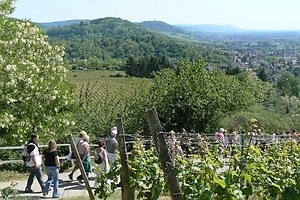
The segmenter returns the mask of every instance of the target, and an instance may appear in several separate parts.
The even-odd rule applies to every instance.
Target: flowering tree
[[[72,92],[73,90],[66,79],[66,74],[67,70],[63,65],[63,49],[58,46],[54,46],[49,44],[47,36],[35,25],[27,20],[17,20],[9,18],[7,15],[13,12],[13,6],[14,1],[10,0],[0,1],[0,102],[0,131],[2,142],[13,145],[23,143],[27,140],[30,134],[37,132],[44,141],[60,136],[64,136],[72,122],[71,119],[71,110],[74,100]]]

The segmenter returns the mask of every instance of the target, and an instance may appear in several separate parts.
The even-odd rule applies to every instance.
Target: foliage
[[[254,130],[254,129],[251,119],[257,119],[257,124],[256,124],[259,128],[265,132],[270,133],[281,133],[289,131],[293,129],[296,129],[300,126],[292,121],[294,117],[283,114],[279,112],[273,107],[267,108],[260,104],[256,104],[248,108],[244,111],[238,112],[231,116],[228,116],[222,119],[219,126],[227,127],[228,131]]]
[[[251,91],[252,95],[255,99],[255,102],[258,103],[262,103],[266,102],[269,96],[273,94],[274,90],[273,86],[271,83],[265,82],[257,78],[257,77],[246,71],[236,75],[235,76],[246,89]]]
[[[129,183],[132,188],[137,192],[137,199],[147,199],[149,200],[154,199],[158,199],[160,195],[166,193],[166,187],[165,189],[166,184],[164,179],[164,175],[159,165],[159,160],[157,156],[155,151],[156,151],[154,147],[152,147],[148,150],[144,149],[143,145],[138,138],[133,149],[132,153],[129,158],[128,163],[130,171],[130,179]]]
[[[119,160],[117,160],[110,166],[111,168],[109,172],[107,173],[106,173],[98,167],[96,169],[97,177],[98,187],[96,188],[94,193],[101,199],[106,199],[113,194],[115,190],[117,187],[118,182],[121,172],[121,166],[119,162]]]
[[[235,147],[235,154],[231,157],[228,166],[220,157],[220,152],[214,147],[207,151],[200,161],[181,161],[177,166],[178,168],[179,182],[184,185],[183,190],[187,199],[244,199],[250,198],[267,199],[276,199],[274,198],[284,199],[285,195],[293,195],[293,198],[299,198],[299,190],[297,186],[298,176],[297,174],[299,162],[294,157],[295,152],[299,151],[299,147],[294,143],[288,143],[269,146],[265,152],[258,147],[248,145],[245,153],[241,152],[239,148]],[[184,169],[192,169],[190,170],[182,170]],[[279,169],[281,172],[277,173]]]
[[[0,13],[1,17],[3,15],[8,15],[13,13],[15,8],[12,6],[15,4],[16,0],[4,0],[0,2]]]
[[[263,81],[268,81],[268,77],[269,78],[265,68],[264,67],[260,67],[257,71],[257,74],[258,78],[262,80]]]
[[[277,87],[279,90],[282,96],[294,96],[299,97],[300,95],[300,78],[298,77],[296,77],[292,74],[288,72],[287,72],[283,74],[279,77],[279,78],[277,82]]]
[[[160,116],[160,120],[164,123],[164,127],[168,130],[174,129],[179,130],[184,127],[188,130],[193,130],[201,132],[206,131],[213,130],[220,119],[225,116],[244,108],[255,101],[252,89],[250,89],[247,85],[240,82],[239,80],[232,76],[227,76],[223,73],[219,71],[207,71],[205,62],[181,62],[179,70],[177,74],[174,71],[166,70],[161,73],[158,73],[154,80],[154,84],[150,91],[152,106],[155,106]]]
[[[2,15],[0,21],[1,25],[0,34],[0,77],[1,75],[0,84],[0,130],[1,134],[6,140],[7,144],[13,145],[22,144],[27,140],[31,133],[37,132],[42,136],[47,135],[47,139],[54,136],[62,136],[68,131],[68,127],[72,124],[70,111],[72,108],[73,99],[72,94],[72,89],[65,78],[66,72],[63,61],[63,50],[58,46],[51,46],[48,41],[48,38],[34,25],[28,21],[14,20]],[[42,141],[45,137],[41,137]]]
[[[165,183],[163,173],[159,166],[159,161],[157,156],[153,147],[146,151],[145,150],[141,142],[138,138],[131,154],[128,158],[128,162],[130,174],[130,179],[128,184],[135,190],[137,200],[138,199],[146,199],[150,200],[155,199],[159,199],[160,195],[166,193]],[[116,188],[117,178],[121,173],[119,161],[116,161],[113,165],[111,171],[107,173],[101,172],[97,179],[99,181],[99,185],[95,191],[99,198],[106,198],[110,196]]]
[[[225,70],[225,73],[228,75],[236,75],[242,73],[242,69],[238,67],[227,66]]]
[[[197,155],[190,157],[173,156],[173,161],[177,179],[183,195],[186,199],[229,200],[234,199],[238,200],[249,199],[299,199],[300,195],[299,177],[299,160],[298,155],[300,151],[300,147],[295,140],[288,140],[284,142],[268,144],[266,148],[258,141],[256,145],[253,145],[255,139],[248,135],[239,136],[245,138],[245,146],[233,144],[230,151],[222,149],[218,144],[214,145],[203,146]],[[140,143],[137,142],[131,156],[127,159],[130,171],[130,180],[129,184],[136,190],[138,199],[158,199],[161,194],[165,193],[164,182],[157,155],[152,149],[145,151]],[[101,186],[97,190],[97,194],[107,191],[111,191]],[[107,179],[110,175],[100,178],[104,181],[103,186],[109,180],[114,180],[114,178]],[[119,174],[119,168],[116,173],[112,171],[111,173]]]
[[[137,60],[131,56],[127,58],[126,63],[124,70],[127,75],[139,77],[152,77],[155,71],[159,71],[165,68],[172,68],[175,66],[171,62],[167,57],[163,57],[161,58],[153,56],[148,57],[144,57]]]
[[[300,101],[298,97],[292,96],[281,96],[273,90],[268,96],[265,100],[260,103],[256,103],[242,111],[239,111],[234,114],[230,116],[225,117],[220,121],[219,126],[226,127],[230,131],[251,130],[253,129],[251,119],[257,119],[257,126],[265,132],[270,133],[280,133],[289,132],[294,129],[300,130],[299,122],[299,113]]]
[[[2,189],[1,190],[1,194],[2,198],[7,199],[10,197],[15,196],[18,194],[18,190],[15,188],[16,184],[15,182],[12,182],[11,185]]]
[[[138,133],[139,134],[144,135],[149,135],[149,127],[145,116],[145,112],[149,107],[151,100],[150,98],[151,94],[149,89],[153,83],[152,80],[143,79],[144,81],[137,84],[132,85],[132,91],[131,95],[126,98],[126,106],[123,113],[124,123],[126,127],[126,132],[132,134]]]

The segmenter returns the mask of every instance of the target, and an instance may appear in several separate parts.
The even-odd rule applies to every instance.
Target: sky
[[[15,7],[15,12],[10,16],[22,19],[29,19],[34,22],[48,22],[69,20],[76,19],[95,19],[107,17],[116,17],[133,22],[152,21],[162,21],[172,25],[187,24],[197,25],[202,24],[231,25],[247,30],[300,30],[300,0],[17,0]]]

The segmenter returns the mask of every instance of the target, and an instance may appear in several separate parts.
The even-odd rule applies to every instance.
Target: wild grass
[[[17,180],[22,180],[28,178],[28,174],[26,173],[22,173],[14,171],[4,170],[5,171],[0,171],[0,182],[3,182]]]

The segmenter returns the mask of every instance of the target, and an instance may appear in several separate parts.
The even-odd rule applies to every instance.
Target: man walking
[[[42,162],[38,147],[39,135],[35,134],[33,134],[27,145],[26,149],[28,153],[30,156],[30,160],[26,162],[26,164],[29,168],[30,172],[25,190],[26,193],[32,193],[33,191],[31,188],[31,187],[33,183],[34,176],[36,176],[37,179],[40,186],[43,192],[44,187],[44,183],[42,175],[41,166]]]

